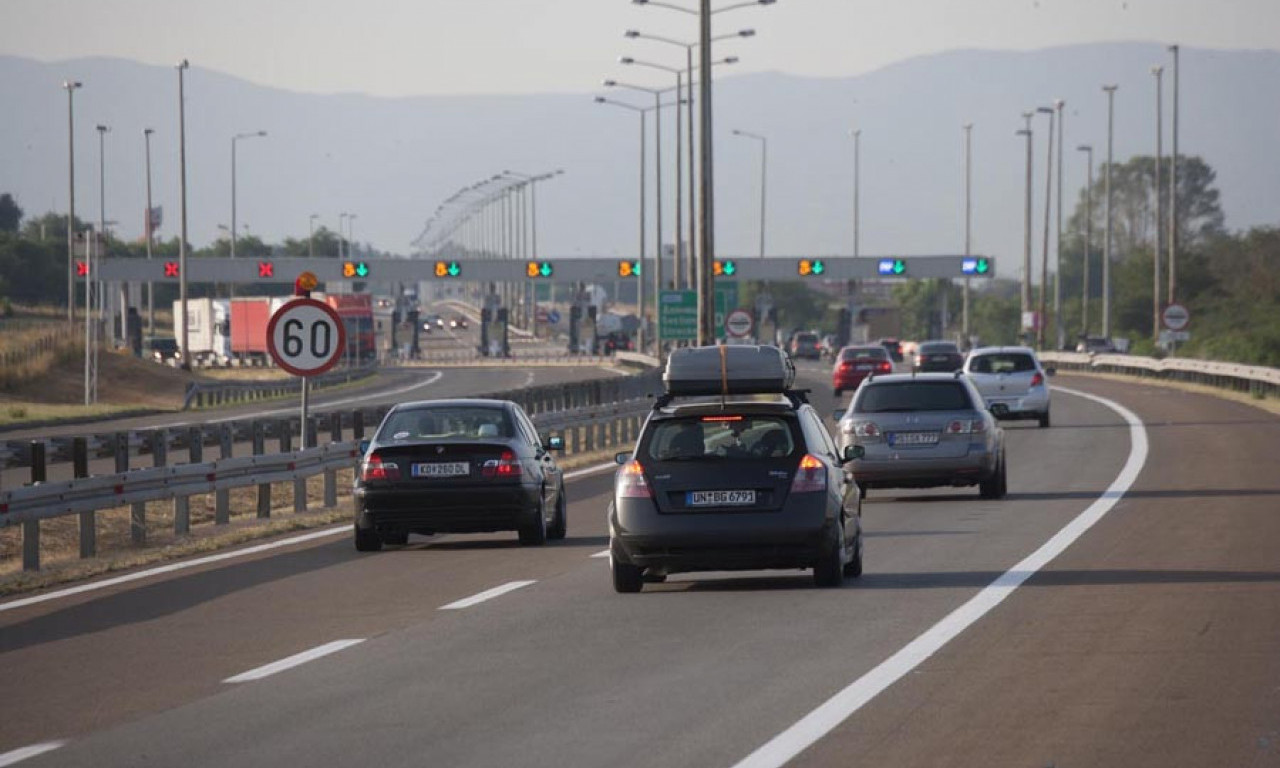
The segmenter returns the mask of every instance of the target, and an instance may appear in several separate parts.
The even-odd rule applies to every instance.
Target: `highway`
[[[866,575],[837,590],[813,589],[808,572],[681,575],[631,596],[612,592],[604,551],[611,466],[569,474],[569,537],[544,548],[521,548],[513,535],[414,537],[408,547],[356,554],[347,527],[278,539],[275,547],[89,591],[0,602],[0,671],[6,703],[0,723],[0,765],[47,766],[425,766],[1213,766],[1280,765],[1280,484],[1275,475],[1280,419],[1245,404],[1177,390],[1059,374],[1051,429],[1028,422],[1007,425],[1010,496],[983,502],[974,490],[872,491],[864,504]],[[833,410],[827,365],[803,364],[801,377],[821,413]],[[472,371],[432,384],[431,395],[465,392]]]

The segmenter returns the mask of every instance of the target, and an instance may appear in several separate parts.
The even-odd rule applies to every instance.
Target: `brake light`
[[[740,415],[735,415],[731,416],[703,416],[700,420],[704,422],[735,422],[742,421],[744,417]]]
[[[502,453],[500,458],[486,460],[482,466],[481,473],[482,477],[496,477],[503,478],[520,477],[524,471],[522,465],[513,452],[507,450]]]
[[[1035,387],[1042,386],[1044,382],[1044,378],[1042,374],[1037,371],[1032,378],[1030,384],[1031,387]]]
[[[841,371],[845,371],[850,370],[854,367],[852,363],[847,361],[843,361],[838,366]]]
[[[827,490],[827,473],[826,466],[818,459],[810,454],[805,454],[801,459],[791,487],[791,493],[820,492]]]
[[[880,438],[881,432],[878,427],[874,422],[866,421],[855,421],[853,422],[846,422],[841,425],[842,431],[847,434],[851,434],[859,438],[870,439]]]
[[[892,370],[892,364],[888,361],[881,361],[878,368],[879,372],[886,373],[890,373]]]
[[[619,471],[617,479],[617,493],[620,498],[652,498],[652,493],[644,477],[643,469],[638,461],[632,460],[623,466]]]
[[[979,418],[972,420],[954,420],[947,425],[946,434],[981,434],[986,431],[985,422]]]
[[[361,477],[362,481],[392,481],[399,480],[401,476],[398,464],[393,462],[384,461],[379,454],[373,453],[364,463]]]

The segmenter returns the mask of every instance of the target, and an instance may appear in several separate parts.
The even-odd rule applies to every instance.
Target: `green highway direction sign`
[[[661,338],[665,340],[697,340],[697,295],[695,291],[673,290],[665,290],[660,293],[659,312],[659,330]],[[733,283],[715,285],[716,306],[715,311],[716,335],[721,336],[725,335],[724,324],[726,314],[738,306],[738,294],[737,285]]]
[[[513,259],[471,259],[441,260],[433,258],[375,259],[353,262],[329,258],[252,258],[232,259],[203,257],[186,259],[187,282],[194,283],[290,284],[304,271],[312,272],[322,282],[354,279],[352,275],[343,275],[345,265],[357,264],[363,275],[382,283],[408,282],[458,278],[470,281],[521,282],[528,279],[528,261]],[[982,256],[949,255],[945,256],[832,257],[783,257],[718,259],[722,274],[716,276],[717,282],[731,283],[744,280],[779,281],[820,278],[834,280],[860,279],[991,278],[997,273],[995,259]],[[604,284],[619,279],[619,262],[616,257],[555,259],[538,262],[541,276],[554,265],[554,280],[561,282],[594,282]],[[178,269],[165,267],[172,260],[109,257],[102,260],[99,272],[103,280],[137,282],[178,282]],[[436,270],[436,264],[446,264],[448,269]]]

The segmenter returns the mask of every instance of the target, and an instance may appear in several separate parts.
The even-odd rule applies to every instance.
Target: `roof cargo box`
[[[790,359],[781,349],[771,346],[730,345],[678,348],[670,353],[663,379],[665,390],[669,395],[686,396],[736,394],[781,393],[790,389],[794,383],[795,371]]]

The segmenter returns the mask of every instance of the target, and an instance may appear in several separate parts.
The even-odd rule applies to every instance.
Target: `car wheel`
[[[535,519],[518,529],[519,543],[524,546],[540,546],[546,543],[548,533],[545,518],[544,502],[540,499],[535,512]]]
[[[997,466],[990,476],[979,483],[980,498],[985,499],[996,499],[1001,498],[1001,487],[1005,469],[1005,462],[1003,449],[1001,450],[997,462]]]
[[[856,482],[857,486],[859,490],[861,498],[865,499],[868,497],[869,489],[869,485],[865,482]]]
[[[613,584],[616,593],[639,593],[643,587],[643,572],[640,567],[627,563],[620,562],[611,556],[610,562]]]
[[[998,498],[1002,499],[1006,497],[1008,492],[1007,477],[1007,461],[1002,451],[999,473],[999,483]]]
[[[844,565],[842,571],[844,577],[851,578],[857,578],[861,576],[863,572],[863,543],[861,533],[855,542],[853,559]]]
[[[1039,428],[1048,428],[1050,425],[1050,415],[1049,411],[1045,411],[1044,413],[1039,415],[1038,420]]]
[[[843,390],[839,388],[835,388],[834,391],[834,396],[838,398],[842,395]]]
[[[354,527],[354,538],[356,550],[362,552],[375,552],[380,550],[383,544],[382,540],[374,529],[362,530],[358,525]]]
[[[387,545],[405,545],[408,541],[409,532],[389,532],[380,534],[381,541]]]
[[[838,587],[842,584],[843,576],[843,565],[842,561],[843,539],[842,527],[838,524],[832,528],[827,540],[823,545],[817,562],[814,567],[814,582],[817,587],[829,588]]]
[[[562,484],[558,496],[556,507],[555,517],[551,525],[547,531],[547,538],[551,540],[560,540],[564,539],[567,533],[567,505],[565,491]]]

